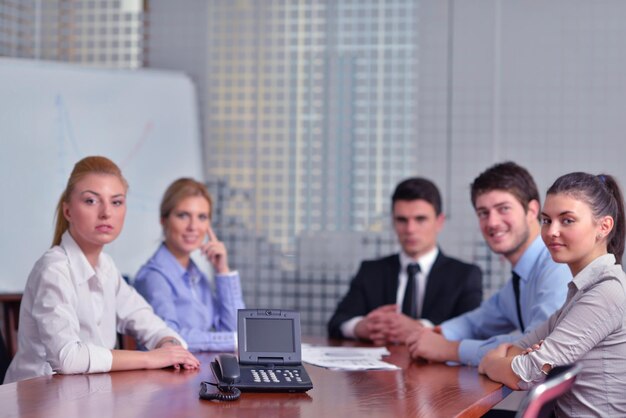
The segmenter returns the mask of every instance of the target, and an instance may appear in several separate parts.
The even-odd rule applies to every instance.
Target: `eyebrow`
[[[81,192],[81,195],[86,193],[90,193],[96,195],[96,196],[100,196],[100,194],[94,191],[90,190],[85,190]]]
[[[399,215],[395,215],[392,219],[399,220],[418,219],[427,219],[428,217],[428,215],[424,214],[420,214],[411,216]]]
[[[92,190],[85,190],[81,192],[81,195],[88,193],[93,194],[99,197],[101,197],[101,194],[96,192]],[[126,197],[125,196],[125,194],[121,193],[119,194],[113,195],[112,198]]]
[[[505,202],[500,202],[493,205],[492,207],[495,208],[501,207],[505,205],[509,205],[512,203],[508,201],[503,201]],[[487,211],[490,209],[486,206],[478,206],[480,207],[476,207],[475,211],[485,210]]]
[[[575,212],[570,210],[566,210],[566,211],[561,212],[556,216],[561,216],[571,214],[575,214]],[[549,215],[544,212],[541,212],[541,216],[550,217]]]
[[[512,203],[508,201],[503,201],[505,202],[501,202],[494,205],[494,207],[500,207],[505,205],[509,205]]]

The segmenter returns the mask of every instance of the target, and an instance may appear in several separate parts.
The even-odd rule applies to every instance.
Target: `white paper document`
[[[338,370],[396,370],[400,368],[390,363],[382,361],[382,357],[390,354],[388,350],[384,347],[369,348],[355,347],[343,347],[313,346],[306,344],[302,344],[302,361],[318,366]]]

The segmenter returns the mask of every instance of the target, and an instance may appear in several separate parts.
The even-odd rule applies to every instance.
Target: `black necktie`
[[[525,328],[522,318],[520,300],[520,276],[513,271],[512,273],[513,275],[512,280],[514,293],[515,295],[517,311],[520,327],[523,333]]]
[[[406,315],[413,318],[417,318],[417,311],[416,288],[417,285],[416,280],[416,275],[421,271],[419,264],[415,263],[410,263],[407,267],[407,283],[405,291],[402,308],[402,312]]]

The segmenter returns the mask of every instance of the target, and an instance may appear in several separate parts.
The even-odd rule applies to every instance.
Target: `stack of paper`
[[[302,344],[302,361],[318,366],[338,370],[396,370],[400,368],[390,363],[382,362],[382,357],[390,354],[388,350],[384,347],[369,348],[353,347],[343,347],[313,346],[306,344]]]

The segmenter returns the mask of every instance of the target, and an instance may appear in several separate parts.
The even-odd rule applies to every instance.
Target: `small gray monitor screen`
[[[295,352],[294,339],[294,327],[292,319],[274,319],[252,318],[246,318],[245,326],[246,352],[263,352],[268,353],[270,352],[283,353]]]

